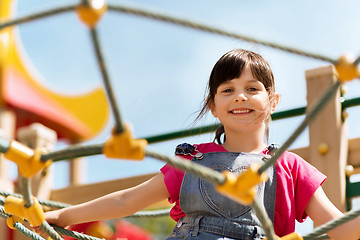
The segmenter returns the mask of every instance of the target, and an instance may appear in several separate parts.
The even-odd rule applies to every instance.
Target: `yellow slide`
[[[61,94],[48,90],[37,81],[22,57],[25,53],[20,53],[17,45],[18,37],[12,26],[0,30],[0,108],[5,108],[13,110],[16,114],[16,121],[17,127],[28,125],[34,122],[39,122],[53,129],[57,132],[59,138],[66,139],[72,142],[77,142],[89,139],[97,135],[103,128],[107,122],[109,114],[109,107],[106,95],[102,88],[97,88],[85,94],[73,96]],[[0,0],[0,23],[10,19],[15,1],[7,0]]]

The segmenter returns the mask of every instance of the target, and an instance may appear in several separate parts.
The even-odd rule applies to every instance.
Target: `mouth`
[[[236,110],[230,110],[229,112],[233,114],[244,114],[249,113],[255,110],[249,109],[244,109],[240,110],[234,109]]]

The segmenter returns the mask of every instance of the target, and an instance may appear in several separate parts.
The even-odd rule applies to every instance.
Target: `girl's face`
[[[268,92],[266,90],[264,85],[260,81],[253,77],[253,75],[249,66],[245,66],[243,71],[239,78],[232,79],[223,83],[219,86],[215,95],[213,103],[209,106],[211,111],[214,116],[219,118],[226,131],[247,131],[252,129],[255,127],[261,127],[265,126],[265,121],[267,118],[275,109],[279,95],[275,93],[275,101],[270,101]]]

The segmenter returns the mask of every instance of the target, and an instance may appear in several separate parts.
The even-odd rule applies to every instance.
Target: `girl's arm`
[[[167,199],[169,196],[167,189],[164,182],[164,177],[162,173],[159,173],[151,179],[135,187],[109,194],[91,201],[70,207],[45,213],[45,219],[50,223],[63,227],[70,225],[86,222],[113,219],[131,215],[140,210],[148,206],[161,200]]]
[[[310,199],[305,210],[306,212],[318,227],[319,226],[331,220],[342,217],[343,213],[336,208],[333,204],[328,198],[320,186]],[[360,237],[360,228],[358,227],[360,224],[360,217],[353,220],[343,224],[339,226],[333,230],[327,233],[332,239],[336,239],[341,240],[345,239],[350,240],[354,239],[355,240]]]

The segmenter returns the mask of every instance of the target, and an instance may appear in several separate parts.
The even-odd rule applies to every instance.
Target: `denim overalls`
[[[253,239],[257,240],[265,237],[265,234],[257,217],[252,209],[251,205],[245,206],[233,201],[216,191],[214,184],[191,174],[185,173],[180,192],[180,206],[186,217],[180,218],[168,240],[177,239],[215,240],[216,239]],[[197,154],[191,161],[211,168],[220,172],[227,170],[237,174],[244,170],[252,163],[256,162],[263,164],[265,160],[264,155],[257,154],[226,152],[213,152],[211,153]],[[275,208],[276,182],[276,171],[274,167],[267,169],[268,181],[257,186],[257,197],[264,206],[271,220],[273,221]]]

